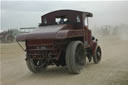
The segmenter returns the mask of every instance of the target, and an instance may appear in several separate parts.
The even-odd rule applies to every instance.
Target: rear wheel
[[[95,50],[95,52],[93,58],[94,63],[97,64],[101,61],[102,54],[100,46],[97,46]]]
[[[46,69],[46,68],[47,67],[46,60],[42,59],[32,59],[30,58],[26,60],[26,63],[28,68],[31,72],[36,73],[40,72]]]
[[[84,67],[86,59],[85,51],[83,43],[80,41],[71,41],[73,42],[69,43],[66,49],[66,57],[65,55],[66,65],[67,67],[69,72],[72,73],[76,74],[80,73],[80,70]]]

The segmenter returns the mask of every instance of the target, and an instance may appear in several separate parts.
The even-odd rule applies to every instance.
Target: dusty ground
[[[0,48],[1,50],[1,60],[2,64],[1,73],[1,84],[4,85],[128,85],[128,40],[121,40],[117,37],[111,37],[113,38],[107,37],[99,37],[99,42],[102,48],[103,52],[103,57],[100,64],[95,65],[97,64],[89,63],[87,61],[87,66],[86,64],[85,69],[82,70],[81,74],[77,75],[72,75],[67,73],[66,69],[61,67],[49,67],[46,71],[42,73],[36,74],[31,73],[27,68],[24,60],[25,58],[25,54],[16,43],[10,44],[2,44]]]

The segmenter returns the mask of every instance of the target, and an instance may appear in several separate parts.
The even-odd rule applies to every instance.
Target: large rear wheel
[[[69,43],[66,49],[66,54],[65,58],[66,62],[66,67],[67,65],[68,70],[70,73],[79,74],[81,69],[83,68],[86,62],[85,48],[84,47],[83,43],[80,41],[73,41]]]

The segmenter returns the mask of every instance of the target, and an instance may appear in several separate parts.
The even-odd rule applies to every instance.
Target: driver
[[[64,18],[60,18],[62,19],[59,21],[59,24],[64,24]]]

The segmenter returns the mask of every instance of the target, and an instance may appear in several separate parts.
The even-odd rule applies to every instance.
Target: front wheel
[[[100,46],[97,46],[95,50],[95,52],[93,58],[94,63],[97,64],[101,61],[102,54]]]
[[[30,58],[26,60],[26,63],[28,68],[31,72],[36,73],[41,72],[41,71],[46,69],[47,65],[46,64],[46,60],[38,59],[32,59]]]
[[[73,42],[69,43],[66,49],[66,57],[65,55],[66,65],[67,67],[69,72],[75,74],[79,74],[81,69],[84,67],[86,59],[85,50],[83,43],[80,41],[71,41]]]

